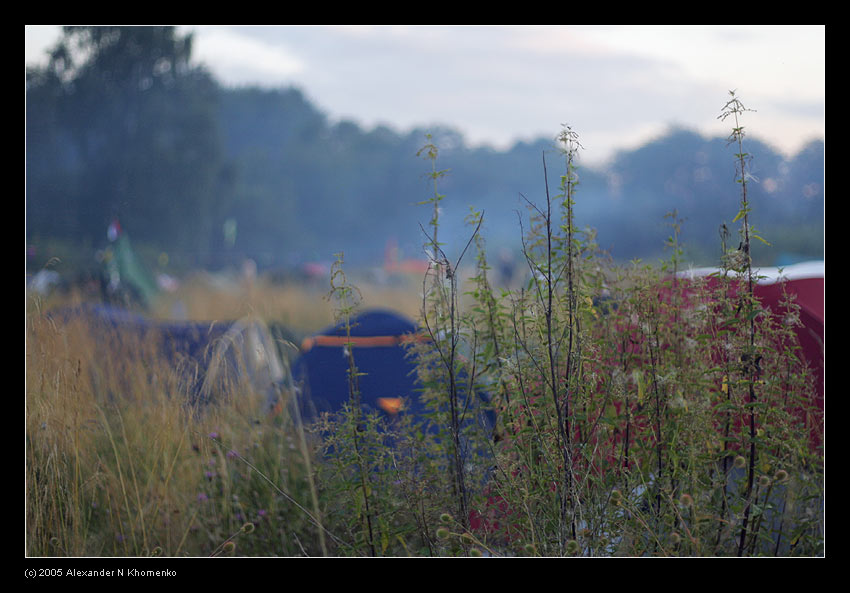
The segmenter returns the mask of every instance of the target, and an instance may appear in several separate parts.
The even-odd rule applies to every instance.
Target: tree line
[[[415,155],[429,133],[440,148],[442,161],[450,171],[444,182],[445,236],[462,232],[470,205],[487,213],[484,228],[492,243],[517,245],[519,196],[543,192],[540,155],[554,148],[552,139],[518,143],[505,151],[467,145],[461,133],[449,128],[400,131],[381,126],[368,130],[351,121],[333,121],[296,89],[225,88],[192,59],[192,38],[171,27],[67,26],[45,65],[26,72],[26,240],[38,253],[29,263],[38,267],[52,253],[37,247],[57,240],[83,254],[98,249],[106,240],[107,225],[116,218],[137,244],[150,246],[186,266],[221,267],[252,257],[262,268],[289,267],[308,260],[329,260],[335,252],[345,251],[348,261],[380,262],[386,242],[394,239],[408,255],[421,254],[420,222],[428,221],[428,212],[417,204],[428,196],[427,164]],[[580,167],[576,220],[597,229],[600,245],[622,259],[650,256],[664,246],[664,215],[674,209],[685,222],[685,235],[692,240],[694,259],[711,259],[723,215],[735,211],[735,197],[728,189],[728,149],[722,139],[707,139],[687,130],[672,130],[668,135],[637,150],[621,153],[605,170]],[[785,159],[768,146],[751,141],[757,178],[751,198],[761,215],[762,232],[780,249],[802,256],[823,257],[823,142],[814,141],[792,159]]]

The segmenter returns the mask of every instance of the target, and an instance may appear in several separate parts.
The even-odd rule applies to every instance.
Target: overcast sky
[[[502,149],[519,139],[554,137],[565,123],[579,133],[586,163],[602,162],[619,149],[632,148],[675,125],[710,134],[728,134],[730,125],[716,120],[731,88],[736,89],[745,106],[758,110],[743,121],[750,133],[789,155],[812,138],[825,138],[825,26],[650,26],[640,25],[622,26],[224,26],[180,26],[181,31],[195,33],[194,56],[224,85],[298,86],[332,121],[348,118],[367,128],[382,123],[402,132],[414,127],[444,124],[460,131],[470,145],[489,144]],[[26,26],[26,64],[34,62],[58,37],[58,27]]]

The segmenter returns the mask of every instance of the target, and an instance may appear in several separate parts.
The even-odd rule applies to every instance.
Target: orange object
[[[403,399],[396,397],[392,398],[386,397],[379,397],[377,400],[378,405],[386,412],[391,415],[395,415],[403,409]]]
[[[417,334],[404,334],[402,335],[378,336],[350,336],[318,335],[306,338],[302,343],[302,352],[306,352],[317,346],[341,347],[350,345],[353,347],[391,347],[418,341],[427,341],[427,338]]]

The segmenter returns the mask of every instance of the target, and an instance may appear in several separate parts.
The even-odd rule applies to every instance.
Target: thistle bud
[[[674,531],[671,535],[671,539],[674,545],[679,545],[681,541],[681,537],[679,533]]]
[[[615,505],[619,505],[622,501],[622,495],[620,491],[618,490],[614,490],[611,492],[610,499],[611,503]]]

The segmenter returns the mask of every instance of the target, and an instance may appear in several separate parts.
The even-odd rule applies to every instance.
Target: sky
[[[205,65],[222,86],[298,87],[332,121],[349,119],[366,128],[384,124],[402,133],[414,128],[441,125],[458,130],[470,146],[488,145],[503,150],[519,140],[555,137],[565,124],[578,133],[583,149],[580,157],[589,164],[602,164],[619,151],[634,148],[678,126],[709,135],[728,135],[731,126],[717,118],[733,89],[750,112],[743,122],[748,133],[789,156],[813,138],[825,139],[825,25],[732,26],[624,25],[601,26],[461,25],[315,25],[287,26],[185,25],[178,30],[194,35],[194,61]],[[26,26],[26,64],[36,63],[59,36],[58,26]]]

